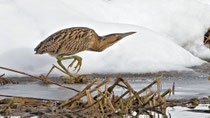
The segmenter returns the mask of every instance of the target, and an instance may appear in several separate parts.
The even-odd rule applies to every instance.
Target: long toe
[[[70,65],[67,67],[69,68],[73,66],[73,65],[76,61],[76,59],[74,59]]]
[[[78,63],[77,66],[76,65],[74,71],[76,71],[76,69],[77,69],[77,74],[80,70],[81,69],[81,64]],[[77,68],[78,68],[78,69]]]

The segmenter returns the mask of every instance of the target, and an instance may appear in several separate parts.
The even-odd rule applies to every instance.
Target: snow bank
[[[83,65],[80,73],[115,73],[122,72],[139,73],[178,70],[188,70],[187,67],[199,65],[205,62],[198,58],[210,60],[210,50],[203,46],[202,45],[203,34],[210,25],[210,7],[207,1],[197,0],[173,0],[169,1],[165,0],[131,0],[91,0],[87,1],[79,0],[75,1],[65,0],[56,0],[52,1],[48,0],[22,0],[20,1],[16,0],[12,1],[4,0],[0,0],[0,12],[1,16],[0,23],[1,48],[0,53],[0,65],[18,69],[36,74],[45,73],[56,60],[47,55],[34,55],[33,48],[35,48],[38,43],[43,40],[51,34],[61,29],[69,27],[81,26],[93,28],[100,35],[105,35],[110,33],[119,32],[137,31],[137,33],[125,38],[111,47],[100,53],[87,51],[79,53],[78,55],[83,57]],[[70,60],[65,63],[70,63]]]

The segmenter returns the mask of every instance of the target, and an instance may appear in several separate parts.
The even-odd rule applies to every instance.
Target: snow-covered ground
[[[111,33],[125,32],[132,31],[136,31],[137,33],[125,38],[111,47],[100,53],[87,51],[77,54],[83,58],[83,65],[80,73],[116,73],[121,72],[140,73],[149,72],[168,71],[175,70],[179,71],[184,70],[191,70],[187,67],[204,64],[206,62],[202,59],[210,60],[210,50],[202,45],[203,37],[204,34],[210,26],[210,1],[206,0],[85,0],[0,0],[0,1],[0,66],[4,66],[36,74],[46,73],[51,68],[52,64],[56,64],[56,59],[47,55],[35,55],[33,50],[39,42],[43,40],[51,34],[61,29],[80,26],[93,28],[99,35],[105,35]],[[70,63],[72,61],[67,61],[66,64]],[[0,74],[4,72],[1,69]]]

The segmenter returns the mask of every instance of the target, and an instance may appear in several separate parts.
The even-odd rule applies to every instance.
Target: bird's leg
[[[74,71],[78,68],[77,72],[79,72],[81,68],[82,62],[82,58],[78,56],[72,56],[70,57],[62,57],[62,60],[73,59],[74,59],[70,65],[69,64],[68,68],[73,66],[73,64],[77,61],[78,62],[76,66],[73,68],[75,68]]]
[[[69,75],[68,77],[63,76],[60,78],[68,80],[65,82],[70,83],[82,83],[80,82],[84,83],[88,81],[88,80],[87,76],[81,77],[82,76],[77,76],[77,77],[71,74],[65,67],[61,62],[62,60],[73,59],[74,59],[73,62],[68,66],[71,67],[72,67],[75,62],[78,61],[77,65],[74,67],[76,71],[77,67],[78,69],[77,73],[79,70],[80,70],[82,62],[82,58],[78,56],[67,57],[57,56],[57,62],[62,68],[65,72],[65,73]]]
[[[61,61],[64,59],[60,56],[57,56],[57,62],[59,65],[66,73],[67,74],[71,77],[73,78],[77,78],[71,74],[65,67],[62,63]]]

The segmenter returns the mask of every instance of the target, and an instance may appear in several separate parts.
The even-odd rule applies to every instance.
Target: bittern
[[[91,51],[95,51],[100,52],[109,47],[118,41],[127,36],[136,33],[136,32],[119,33],[111,34],[104,36],[100,36],[92,29],[84,27],[71,27],[73,28],[69,28],[61,30],[51,35],[46,39],[39,44],[34,50],[35,52],[36,50],[36,54],[42,54],[47,53],[57,58],[57,62],[59,65],[70,77],[77,78],[69,72],[67,68],[63,65],[61,61],[69,59],[74,59],[70,65],[69,64],[68,68],[73,66],[73,65],[77,60],[77,64],[74,68],[74,70],[78,69],[77,72],[80,70],[82,63],[82,58],[78,56],[70,56],[82,51],[88,50]]]
[[[210,48],[210,28],[209,26],[208,30],[204,35],[204,45],[205,45]]]

